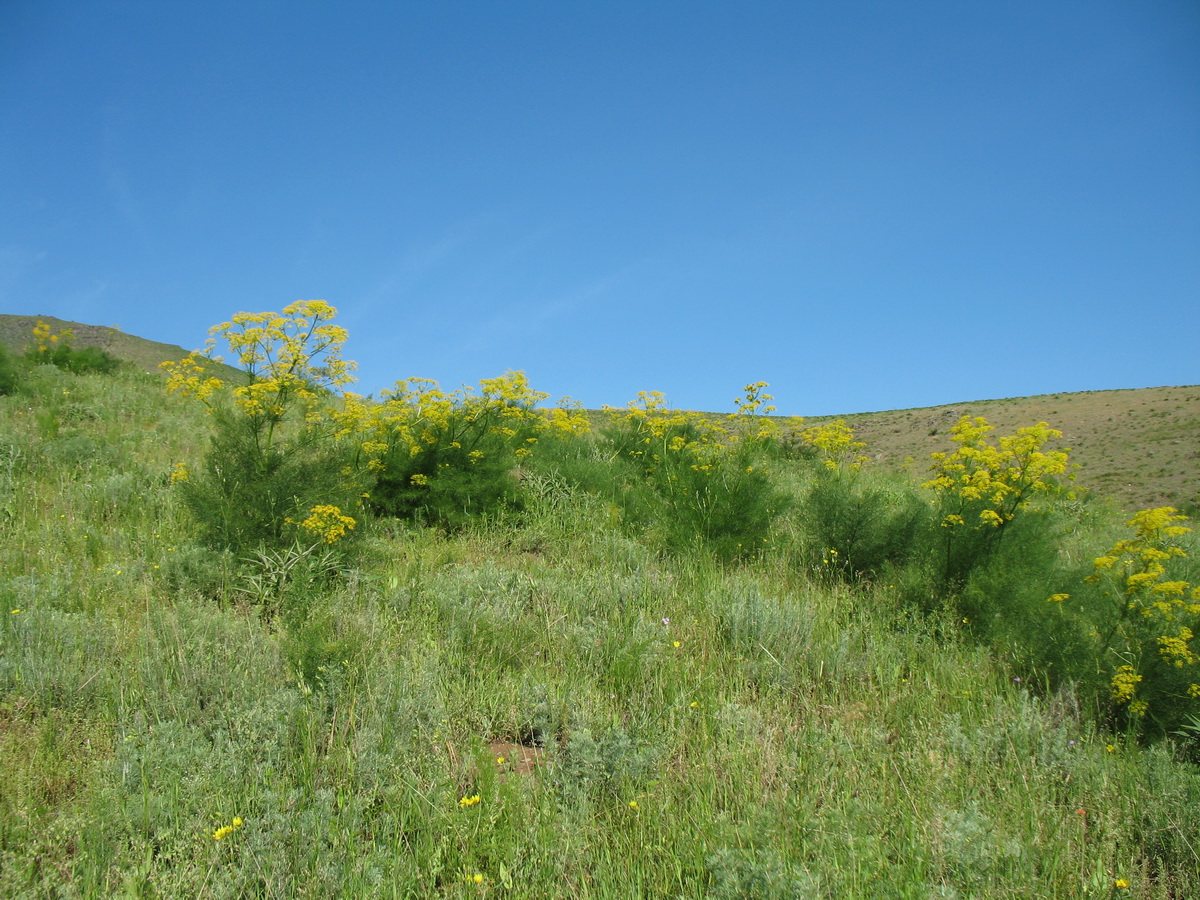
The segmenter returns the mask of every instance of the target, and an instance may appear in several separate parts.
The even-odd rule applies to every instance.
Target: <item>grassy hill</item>
[[[46,316],[33,316],[0,314],[0,342],[19,353],[31,344],[32,329],[39,322],[46,322],[56,334],[69,328],[73,333],[73,345],[77,347],[96,347],[119,359],[129,362],[146,372],[157,372],[160,363],[182,359],[190,352],[181,347],[150,340],[126,333],[114,326],[89,325]],[[226,380],[244,379],[245,375],[233,367],[217,363],[211,363],[213,373]]]
[[[1200,751],[1195,735],[1155,733],[1112,711],[1108,669],[1086,663],[1063,678],[1051,664],[1090,647],[1089,609],[1106,601],[1081,578],[1126,529],[1103,505],[1048,496],[1045,509],[1011,530],[1010,551],[960,596],[917,595],[944,534],[925,499],[882,467],[854,475],[780,453],[753,460],[789,499],[756,551],[725,561],[699,547],[673,550],[658,539],[694,499],[665,487],[657,521],[621,503],[642,471],[585,441],[527,472],[514,508],[445,530],[355,507],[356,527],[344,541],[227,549],[206,542],[178,464],[200,477],[214,422],[199,405],[165,395],[161,379],[127,368],[112,376],[76,375],[41,365],[0,408],[0,897],[23,897],[868,898],[1190,898],[1200,896]],[[944,435],[960,409],[875,414],[876,441],[894,460]],[[883,549],[910,537],[918,549],[865,577],[837,561],[867,536]],[[1019,422],[1072,408],[1064,398],[1030,398]],[[1194,535],[1171,571],[1200,584]],[[906,511],[932,525],[888,536],[892,514]],[[856,541],[835,544],[813,524],[847,525]],[[582,466],[596,479],[591,490],[570,476]],[[1089,421],[1123,411],[1097,405]],[[872,416],[854,422],[870,440]]]

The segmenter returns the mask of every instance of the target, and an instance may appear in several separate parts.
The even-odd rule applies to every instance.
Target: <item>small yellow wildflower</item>
[[[466,808],[477,804],[481,802],[481,796],[478,794],[475,795],[462,797],[459,802],[460,807]]]
[[[475,873],[471,879],[474,884],[480,884],[484,881],[484,876],[480,873]]]
[[[232,823],[229,825],[219,827],[213,831],[212,835],[213,841],[221,841],[243,826],[243,819],[239,816],[233,818]]]
[[[496,758],[496,765],[503,765],[506,761],[506,757],[501,755]]]
[[[1116,878],[1113,885],[1117,888],[1122,889],[1129,887],[1129,883],[1126,879],[1122,878]]]
[[[1071,596],[1069,593],[1057,593],[1048,598],[1047,602],[1061,603]]]
[[[638,802],[635,800],[630,800],[629,805],[630,809],[635,810],[639,808]]]

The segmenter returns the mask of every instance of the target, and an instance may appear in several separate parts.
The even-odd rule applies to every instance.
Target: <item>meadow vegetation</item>
[[[131,367],[76,367],[50,353],[0,354],[0,871],[4,897],[1094,897],[1185,898],[1200,895],[1200,557],[1190,520],[1169,506],[1124,513],[1072,483],[1072,458],[1049,423],[1033,421],[997,438],[985,419],[966,415],[952,426],[954,448],[904,472],[882,470],[846,421],[811,424],[772,417],[765,383],[750,383],[727,416],[680,412],[654,391],[594,416],[536,390],[516,371],[455,391],[409,378],[377,400],[345,392],[354,372],[332,306],[313,300],[268,313],[240,314],[214,329],[214,347],[168,366],[167,381]],[[235,384],[212,376],[217,340],[246,374]]]

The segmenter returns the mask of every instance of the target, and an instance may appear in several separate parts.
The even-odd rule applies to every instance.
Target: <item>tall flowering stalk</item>
[[[250,424],[262,451],[266,454],[274,444],[278,428],[290,414],[301,421],[303,428],[328,422],[328,399],[331,393],[354,380],[355,362],[344,360],[341,354],[349,332],[332,322],[338,311],[324,300],[307,300],[289,304],[281,312],[237,313],[228,321],[212,327],[205,351],[195,351],[183,360],[161,364],[168,375],[168,391],[194,397],[210,406],[224,386],[203,363],[204,358],[221,362],[225,360],[214,352],[219,339],[224,341],[249,379],[246,384],[232,388],[234,404]]]
[[[239,313],[211,329],[206,348],[176,362],[163,363],[169,391],[202,402],[214,416],[216,430],[203,475],[180,484],[191,506],[219,544],[239,546],[312,536],[314,532],[296,524],[311,519],[312,509],[341,509],[351,504],[345,498],[354,496],[353,470],[335,462],[341,428],[338,391],[352,380],[355,364],[341,356],[348,332],[333,323],[337,310],[322,299],[293,302],[278,312]],[[223,342],[246,375],[246,382],[232,387],[211,374],[210,361],[223,361],[216,353],[217,342]]]

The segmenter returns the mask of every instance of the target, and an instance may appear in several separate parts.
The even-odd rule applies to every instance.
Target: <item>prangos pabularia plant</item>
[[[213,328],[205,351],[192,353],[184,360],[162,364],[168,375],[168,391],[201,400],[213,415],[215,433],[202,470],[179,485],[210,543],[235,549],[285,545],[296,539],[324,539],[303,527],[315,508],[353,509],[361,490],[354,482],[354,472],[342,463],[333,406],[335,392],[353,379],[354,363],[341,357],[347,330],[332,323],[337,310],[323,300],[294,302],[279,312],[240,313]],[[247,374],[247,383],[231,387],[208,373],[204,359],[221,360],[214,354],[218,338],[225,342]]]

